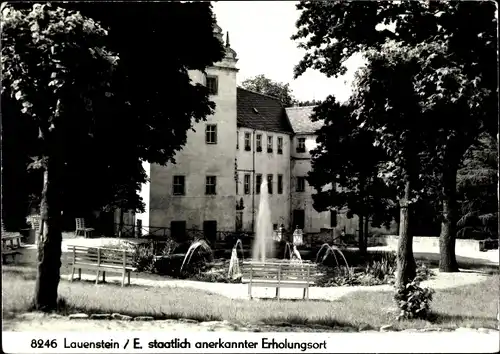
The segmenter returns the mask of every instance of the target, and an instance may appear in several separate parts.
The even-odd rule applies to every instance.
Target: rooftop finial
[[[230,47],[229,36],[229,31],[227,31],[226,36],[226,47],[230,48],[228,47]]]

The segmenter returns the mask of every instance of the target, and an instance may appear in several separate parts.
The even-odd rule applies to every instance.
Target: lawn
[[[321,325],[330,327],[334,330],[356,331],[361,327],[374,329],[393,322],[395,329],[431,327],[451,328],[462,327],[475,327],[496,328],[497,324],[496,318],[498,302],[499,279],[497,275],[489,277],[482,283],[445,290],[436,291],[432,307],[435,317],[432,323],[421,321],[408,321],[394,322],[392,292],[357,292],[349,294],[338,301],[312,301],[236,300],[194,289],[184,288],[149,288],[134,286],[124,288],[111,284],[95,286],[94,283],[60,281],[59,292],[61,298],[59,313],[66,314],[82,312],[89,313],[111,313],[116,312],[133,316],[146,315],[159,319],[186,318],[200,321],[215,320],[227,320],[234,323],[251,324],[264,323],[277,326],[290,325]],[[34,269],[8,266],[3,268],[2,291],[4,319],[29,310],[34,288]]]

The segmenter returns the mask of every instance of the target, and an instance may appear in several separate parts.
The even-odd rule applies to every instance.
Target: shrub
[[[143,272],[141,271],[151,272],[154,267],[154,261],[155,257],[154,252],[154,248],[152,243],[146,243],[135,245],[128,244],[124,243],[114,243],[110,244],[104,245],[103,254],[110,253],[115,253],[120,252],[116,250],[126,250],[132,252],[132,262],[133,266],[137,268],[138,271]],[[110,250],[105,248],[111,248]]]
[[[394,276],[396,268],[396,264],[395,259],[388,257],[379,261],[375,261],[367,265],[366,268],[365,273],[370,275],[377,279],[385,281]]]
[[[398,320],[403,319],[427,319],[430,313],[430,304],[432,300],[434,291],[433,289],[420,287],[418,280],[414,280],[402,287],[397,288],[394,295],[394,299],[400,311],[400,313],[397,318]]]
[[[139,272],[144,271],[150,272],[153,271],[154,267],[155,256],[154,252],[153,245],[149,243],[145,243],[147,244],[142,244],[137,246],[133,255],[133,263]]]
[[[427,267],[424,262],[421,262],[417,264],[416,275],[415,280],[419,282],[430,279],[431,277],[435,276],[434,272]]]

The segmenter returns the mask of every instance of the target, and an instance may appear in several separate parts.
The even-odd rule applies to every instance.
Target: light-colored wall
[[[291,142],[290,135],[286,133],[269,132],[265,131],[240,127],[238,128],[239,146],[237,153],[238,181],[238,193],[237,200],[243,199],[245,208],[243,211],[243,230],[252,231],[252,219],[257,217],[258,208],[260,201],[260,195],[254,194],[254,203],[252,208],[252,195],[255,191],[255,175],[256,174],[262,174],[262,180],[267,180],[267,174],[273,174],[273,194],[269,196],[269,201],[271,213],[271,220],[273,224],[283,224],[288,227],[290,220],[290,156]],[[244,195],[244,174],[251,174],[251,183],[250,194]],[[245,132],[251,133],[251,151],[245,151],[244,138]],[[262,152],[256,152],[256,141],[255,136],[262,133]],[[267,153],[267,135],[273,136],[273,153]],[[283,154],[277,154],[277,141],[278,137],[283,137]],[[283,193],[278,195],[278,174],[283,175]],[[255,173],[253,172],[254,166],[253,160],[255,155]]]
[[[305,177],[311,168],[311,163],[310,159],[293,159],[291,162],[292,177],[291,182],[291,211],[293,216],[293,210],[297,209],[301,209],[305,211],[305,219],[304,232],[319,232],[321,228],[330,228],[330,213],[326,212],[318,213],[313,207],[312,193],[315,193],[314,188],[309,185],[307,181],[305,181],[305,188],[304,192],[297,192],[297,177]],[[296,225],[290,225],[294,228]]]
[[[297,192],[297,177],[306,177],[308,172],[311,170],[311,156],[309,151],[316,146],[316,135],[308,134],[298,134],[293,137],[293,144],[291,154],[292,158],[291,165],[291,200],[292,206],[291,214],[291,220],[293,217],[293,210],[297,209],[301,209],[305,211],[305,219],[304,232],[319,232],[321,228],[330,228],[330,213],[326,212],[318,213],[313,207],[312,195],[315,191],[314,188],[309,185],[307,181],[305,183],[305,188],[304,192]],[[306,151],[303,153],[299,153],[295,150],[298,146],[298,138],[306,138]],[[290,225],[294,228],[296,225]]]
[[[150,226],[170,226],[170,221],[186,221],[188,228],[202,229],[204,220],[216,220],[218,230],[233,230],[235,225],[235,207],[236,203],[234,174],[236,151],[236,70],[218,66],[207,69],[207,75],[216,75],[218,79],[218,94],[210,97],[216,104],[215,114],[208,117],[205,122],[200,122],[194,125],[195,131],[189,131],[187,135],[187,143],[175,157],[176,163],[163,166],[152,164],[150,174],[151,181],[150,194]],[[185,196],[179,196],[172,195],[174,175],[185,175]],[[217,124],[217,144],[205,144],[205,130],[206,124]],[[205,195],[205,184],[207,175],[217,176],[217,195]],[[194,82],[204,83],[204,75],[200,72],[192,71],[190,76]]]

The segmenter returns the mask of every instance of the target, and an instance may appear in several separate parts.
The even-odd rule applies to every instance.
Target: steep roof
[[[286,113],[293,129],[296,134],[314,133],[323,125],[323,121],[318,121],[314,122],[309,119],[313,113],[313,109],[317,106],[305,106],[303,107],[292,107],[286,108]]]
[[[266,95],[237,87],[237,120],[238,126],[267,131],[286,133],[294,133],[290,124],[287,118],[286,112],[279,99]]]

